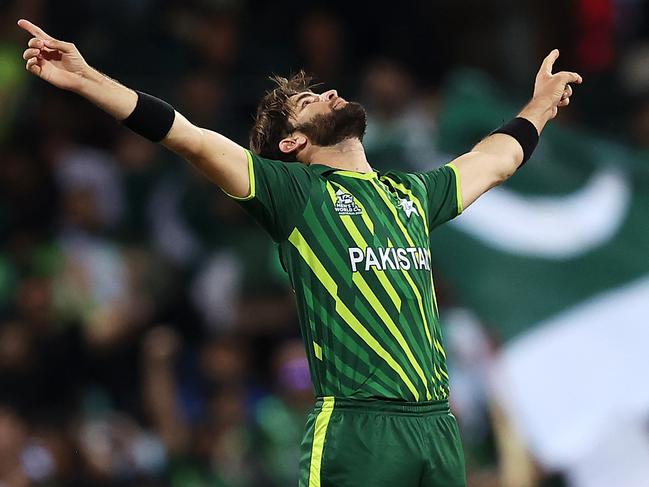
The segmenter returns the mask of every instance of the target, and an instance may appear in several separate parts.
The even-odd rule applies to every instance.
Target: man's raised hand
[[[91,69],[77,49],[74,44],[58,40],[45,33],[42,29],[27,20],[22,19],[18,21],[18,26],[28,32],[33,36],[28,42],[28,48],[23,52],[23,57],[26,61],[26,70],[59,88],[74,91],[79,90],[84,79],[85,74]]]
[[[549,114],[549,119],[554,118],[557,114],[559,108],[569,105],[572,89],[570,83],[582,84],[582,78],[578,73],[563,71],[552,74],[553,66],[559,56],[559,51],[554,48],[544,60],[537,74],[535,83],[533,99],[542,100],[546,101],[548,105]]]

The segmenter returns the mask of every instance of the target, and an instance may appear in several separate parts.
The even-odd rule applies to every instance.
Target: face
[[[290,97],[293,105],[293,115],[290,120],[294,127],[294,132],[299,132],[305,135],[312,144],[319,146],[330,146],[350,138],[358,138],[361,142],[365,133],[367,118],[364,108],[359,103],[349,102],[338,96],[336,90],[330,90],[321,94],[317,94],[310,91],[303,92]]]

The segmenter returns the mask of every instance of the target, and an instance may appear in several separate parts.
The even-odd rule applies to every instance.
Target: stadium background
[[[22,0],[0,1],[0,486],[296,486],[299,444],[306,412],[314,403],[290,291],[269,238],[227,198],[180,159],[134,135],[82,99],[54,89],[27,74],[21,55],[29,36],[14,25],[20,17],[31,19],[52,35],[75,43],[90,64],[128,85],[167,99],[191,120],[245,144],[257,100],[270,85],[266,76],[303,67],[346,98],[363,101],[371,117],[366,142],[370,163],[379,168],[431,169],[470,147],[528,100],[539,61],[554,47],[562,49],[558,68],[579,71],[586,81],[544,137],[536,157],[494,199],[481,201],[433,237],[435,277],[451,366],[451,402],[462,429],[470,486],[649,486],[649,456],[646,340],[648,304],[649,192],[649,7],[639,0],[501,1],[457,0],[388,3],[280,1]],[[493,227],[493,222],[513,222],[513,227]]]

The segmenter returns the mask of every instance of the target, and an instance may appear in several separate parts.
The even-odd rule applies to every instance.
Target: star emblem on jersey
[[[353,195],[345,192],[341,189],[340,189],[335,192],[336,197],[335,208],[336,212],[341,215],[358,215],[362,213],[362,209],[355,203]]]
[[[403,198],[404,199],[399,199],[399,203],[398,208],[402,209],[405,213],[407,218],[409,219],[413,213],[417,215],[418,215],[417,209],[415,206],[413,201]]]

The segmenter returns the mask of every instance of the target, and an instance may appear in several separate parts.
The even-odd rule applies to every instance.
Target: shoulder
[[[249,149],[245,149],[248,156],[254,163],[260,165],[288,171],[303,171],[307,169],[307,166],[301,163],[297,162],[289,162],[267,158],[255,153]]]
[[[284,179],[289,179],[305,183],[311,182],[315,176],[308,166],[299,162],[289,162],[265,158],[247,149],[246,149],[249,159],[249,161],[253,168],[255,177],[264,176],[277,178],[281,180]]]
[[[425,175],[427,173],[406,172],[390,170],[379,175],[379,179],[388,186],[398,190],[408,189],[409,191],[426,192]]]

